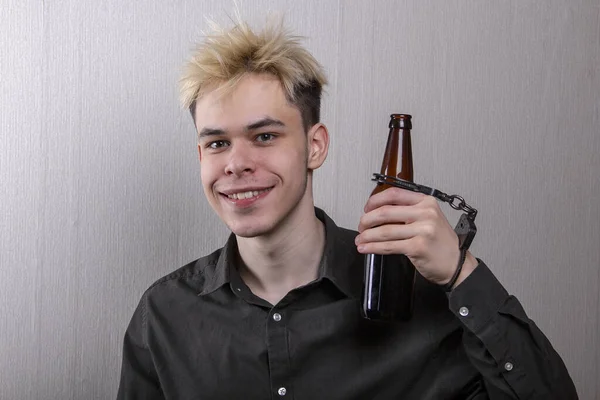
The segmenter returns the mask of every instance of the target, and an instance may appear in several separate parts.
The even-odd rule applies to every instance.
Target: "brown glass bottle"
[[[412,315],[415,269],[406,255],[385,255],[368,254],[365,258],[364,272],[363,303],[362,309],[364,317],[374,320],[392,321],[397,320],[408,320]],[[411,139],[410,132],[412,127],[410,114],[391,114],[388,139],[381,169],[381,174],[395,177],[413,182],[413,172]],[[384,191],[392,186],[384,184],[377,184],[371,195]]]

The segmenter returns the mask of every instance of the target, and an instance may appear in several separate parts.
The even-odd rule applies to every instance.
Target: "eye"
[[[215,141],[208,143],[206,147],[212,149],[219,149],[219,148],[227,146],[228,144],[226,141],[222,140],[218,140],[216,141]]]
[[[263,134],[259,134],[256,138],[256,141],[261,142],[268,142],[273,140],[276,136],[275,134],[269,133],[261,133]]]

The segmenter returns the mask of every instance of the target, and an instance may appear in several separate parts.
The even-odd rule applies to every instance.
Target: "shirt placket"
[[[287,341],[287,329],[286,314],[275,306],[270,312],[266,327],[267,343],[267,348],[269,364],[271,395],[271,399],[284,399],[286,400],[294,398],[290,380],[290,356]]]

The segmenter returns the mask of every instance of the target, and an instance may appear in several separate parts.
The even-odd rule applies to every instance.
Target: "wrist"
[[[452,287],[452,290],[458,286],[476,269],[479,263],[475,257],[469,252],[467,252],[463,266],[461,271],[456,281]]]

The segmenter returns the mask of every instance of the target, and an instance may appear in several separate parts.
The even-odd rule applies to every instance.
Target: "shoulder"
[[[217,263],[224,248],[221,248],[208,255],[193,261],[162,277],[154,282],[145,292],[143,296],[146,297],[153,296],[173,288],[184,288],[197,293],[201,292],[207,283],[212,281],[217,267]]]
[[[148,325],[157,320],[155,316],[159,316],[158,321],[163,321],[174,315],[172,305],[182,306],[187,303],[195,303],[197,296],[214,278],[218,261],[223,249],[219,249],[211,254],[193,261],[155,281],[142,295],[127,329],[129,335],[139,346],[148,347],[147,333]]]

